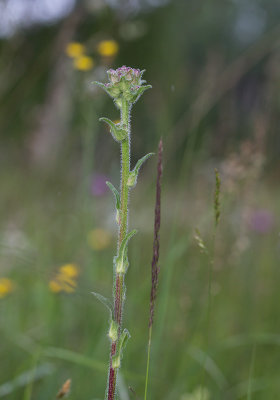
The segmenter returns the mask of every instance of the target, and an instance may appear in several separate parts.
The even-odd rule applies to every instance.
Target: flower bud
[[[137,69],[123,66],[115,70],[111,69],[107,71],[109,83],[103,84],[96,82],[94,82],[101,87],[114,99],[116,104],[118,108],[121,108],[122,103],[122,99],[124,99],[130,104],[134,104],[145,90],[151,87],[150,85],[142,86],[142,84],[146,82],[141,79],[144,72]]]
[[[109,79],[113,84],[119,82],[120,79],[116,71],[112,69],[108,70],[107,72]]]

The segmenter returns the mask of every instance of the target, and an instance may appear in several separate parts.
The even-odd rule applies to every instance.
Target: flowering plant
[[[113,293],[113,307],[111,308],[109,301],[99,294],[94,293],[99,300],[106,304],[110,311],[111,319],[108,335],[111,342],[110,360],[106,396],[108,400],[115,400],[117,374],[120,367],[124,348],[130,336],[128,331],[122,328],[122,318],[125,295],[125,275],[129,266],[128,257],[128,241],[138,232],[135,230],[128,232],[128,199],[130,190],[136,185],[139,171],[142,164],[154,153],[149,153],[140,159],[132,170],[130,168],[130,137],[131,133],[130,124],[130,115],[132,106],[147,89],[151,88],[151,85],[142,85],[146,82],[142,80],[143,71],[129,67],[123,66],[115,70],[111,69],[108,71],[109,83],[104,84],[99,82],[94,82],[99,86],[105,90],[114,101],[121,114],[121,121],[117,124],[107,118],[100,118],[100,120],[108,124],[112,135],[115,140],[120,143],[121,149],[121,179],[120,192],[109,182],[106,183],[114,195],[116,208],[116,220],[119,229],[118,236],[117,254],[114,258],[113,265],[114,274]]]

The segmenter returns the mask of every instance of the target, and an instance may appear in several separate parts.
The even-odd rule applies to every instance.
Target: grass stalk
[[[158,157],[157,174],[156,197],[155,213],[154,230],[153,255],[151,273],[151,281],[152,281],[150,297],[150,307],[149,328],[147,362],[146,369],[145,392],[144,396],[144,400],[147,400],[147,396],[149,375],[150,358],[152,337],[152,331],[154,316],[154,311],[156,296],[157,296],[158,278],[160,268],[158,263],[159,259],[159,235],[161,216],[161,189],[162,167],[162,150],[163,152],[162,140],[160,140],[158,148]]]
[[[151,348],[152,330],[152,326],[150,326],[149,329],[148,346],[147,360],[146,369],[145,387],[145,389],[144,400],[147,400],[148,382],[149,378],[149,374],[150,358]]]

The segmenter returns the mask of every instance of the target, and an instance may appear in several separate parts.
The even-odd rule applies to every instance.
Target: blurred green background
[[[193,400],[278,399],[280,391],[280,341],[279,290],[280,275],[279,210],[280,146],[279,123],[280,101],[280,4],[278,0],[45,0],[0,0],[0,190],[0,399],[54,400],[59,389],[68,378],[72,380],[71,400],[95,400],[104,398],[109,350],[107,312],[89,292],[96,291],[110,298],[112,283],[112,259],[115,253],[117,231],[114,222],[114,203],[104,183],[108,179],[117,187],[119,180],[119,147],[97,118],[104,116],[118,120],[118,113],[107,95],[91,83],[96,80],[106,82],[106,69],[126,65],[147,70],[144,78],[153,86],[134,107],[132,119],[132,165],[147,152],[156,151],[160,136],[164,145],[164,168],[160,264],[161,268],[153,338],[149,400]],[[119,386],[119,399],[143,399],[148,327],[156,168],[155,156],[144,166],[130,200],[130,226],[140,231],[130,244],[130,268],[126,278],[127,288],[124,322],[132,336],[126,349]],[[215,167],[221,174],[221,220],[214,239],[214,213]],[[202,252],[194,238],[197,227],[210,255]]]

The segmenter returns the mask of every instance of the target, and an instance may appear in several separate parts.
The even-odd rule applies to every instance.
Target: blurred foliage
[[[147,69],[146,78],[154,87],[148,98],[137,107],[135,131],[142,134],[135,137],[136,151],[142,152],[144,147],[156,146],[159,136],[167,137],[168,153],[175,167],[187,147],[198,150],[206,147],[214,156],[220,156],[235,147],[238,141],[249,137],[255,140],[256,129],[263,131],[263,145],[267,148],[272,165],[278,164],[279,137],[276,126],[279,109],[278,93],[279,27],[278,19],[280,12],[279,2],[271,0],[255,1],[222,1],[179,1],[173,0],[163,6],[148,8],[140,5],[134,12],[129,1],[124,1],[111,8],[99,0],[94,8],[94,2],[78,2],[76,6],[64,19],[48,25],[38,24],[19,29],[11,36],[1,39],[0,129],[4,143],[19,146],[21,155],[38,158],[54,146],[60,148],[55,157],[60,155],[61,147],[74,154],[80,147],[83,120],[88,117],[82,104],[88,103],[88,113],[110,106],[108,100],[103,107],[102,95],[93,89],[90,82],[104,76],[106,69],[125,64]],[[75,70],[65,54],[66,45],[73,40],[82,43],[94,60],[95,67],[86,74]],[[103,39],[115,40],[120,46],[119,54],[112,59],[98,54],[98,45]],[[103,147],[105,138],[99,138]],[[97,125],[94,131],[102,131]]]

